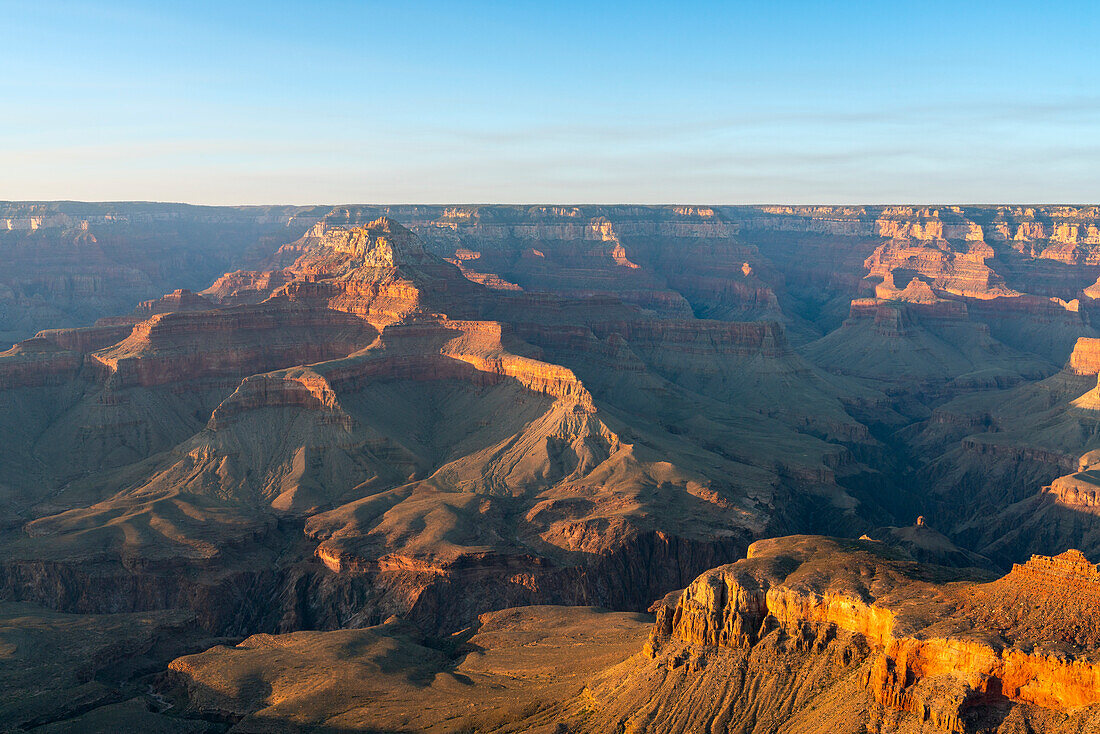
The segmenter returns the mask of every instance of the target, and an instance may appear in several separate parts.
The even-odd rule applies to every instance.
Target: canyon
[[[1083,732],[1100,729],[1100,392],[1100,207],[473,206],[191,207],[180,204],[0,203],[0,337],[13,345],[0,358],[0,679],[36,695],[0,698],[0,731],[220,731]]]

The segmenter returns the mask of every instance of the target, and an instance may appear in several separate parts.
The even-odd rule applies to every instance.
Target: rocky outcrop
[[[473,268],[482,253],[459,247],[447,260],[458,267],[466,278],[493,290],[516,291],[522,291],[521,287],[504,279],[497,274],[480,272]]]
[[[220,310],[158,314],[136,325],[128,337],[112,347],[94,352],[89,357],[112,384],[150,386],[205,376],[247,375],[297,364],[305,364],[344,356],[371,343],[377,334],[372,328],[354,316],[330,310],[276,303],[269,305]]]
[[[805,347],[802,352],[813,363],[837,374],[868,378],[918,391],[929,396],[940,396],[968,388],[1010,385],[1049,374],[1054,369],[1038,357],[1019,353],[996,339],[988,325],[971,317],[971,305],[956,300],[924,297],[926,286],[915,290],[911,285],[894,298],[855,299],[851,303],[849,315],[840,328]],[[900,298],[906,292],[914,299]]]
[[[135,315],[142,318],[162,313],[168,313],[178,311],[202,311],[211,309],[214,305],[211,301],[187,289],[177,289],[159,298],[141,302],[135,310]]]
[[[1057,479],[1043,491],[1056,499],[1061,505],[1100,515],[1100,477],[1084,472]]]
[[[131,314],[126,316],[108,317],[97,320],[96,325],[105,327],[132,324],[142,321],[154,315],[183,311],[206,311],[215,308],[214,302],[187,289],[178,289],[159,298],[142,301]]]
[[[426,250],[414,234],[390,218],[382,217],[362,227],[332,227],[319,222],[301,239],[285,246],[274,256],[277,263],[294,258],[287,269],[295,277],[279,291],[293,301],[318,305],[358,315],[379,328],[421,315],[446,312],[451,318],[476,317],[486,293],[484,288],[464,277],[458,268]]]
[[[45,330],[38,333],[36,337],[48,340],[64,349],[81,353],[87,353],[105,348],[118,343],[131,334],[133,327],[131,322],[117,325],[100,325],[82,328]]]
[[[933,298],[929,301],[885,298],[858,299],[852,300],[848,319],[868,319],[873,320],[877,332],[885,337],[894,338],[901,336],[904,331],[904,324],[916,321],[968,321],[968,314],[966,304],[961,302]]]
[[[1076,472],[1055,479],[1050,485],[1043,488],[1042,495],[1053,499],[1058,505],[1092,515],[1100,515],[1100,452],[1090,451],[1080,458]]]
[[[1048,594],[1054,589],[1063,594],[1084,595],[1082,602],[1087,606],[1100,600],[1100,568],[1091,562],[1079,551],[1072,549],[1054,557],[1034,556],[1025,564],[1015,564],[1012,571],[1014,581],[1026,583],[1047,589]]]
[[[334,420],[350,428],[351,419],[340,407],[336,391],[354,391],[376,381],[446,381],[471,382],[479,386],[497,384],[506,379],[514,380],[528,390],[562,400],[580,411],[595,412],[591,396],[572,372],[564,367],[509,353],[502,344],[507,327],[496,322],[457,322],[448,320],[437,324],[428,323],[389,327],[381,334],[381,346],[359,356],[325,362],[309,368],[296,368],[249,377],[214,411],[209,426],[216,430],[241,412],[270,407],[294,407],[331,413]]]
[[[1098,570],[1074,550],[1054,558],[1036,557],[995,583],[954,583],[930,582],[927,575],[873,541],[837,541],[799,537],[754,542],[746,560],[702,574],[680,595],[671,595],[656,606],[657,621],[646,653],[660,666],[690,665],[683,677],[712,678],[719,671],[733,671],[723,662],[728,656],[750,667],[746,678],[783,673],[752,671],[781,649],[802,659],[786,675],[816,659],[818,701],[834,700],[840,689],[855,702],[860,696],[946,731],[972,732],[989,719],[983,708],[1002,701],[1061,712],[1061,716],[1079,717],[1086,710],[1100,713],[1100,665],[1096,639],[1074,636],[1084,614],[1089,626],[1097,623],[1094,600],[1100,589]],[[684,680],[674,688],[650,690],[649,695],[665,709],[663,716],[676,721],[703,691]],[[741,699],[729,697],[716,709],[713,703],[703,704],[717,719],[737,720],[758,706],[755,690],[744,688]],[[1029,627],[1029,594],[1039,599],[1071,600],[1072,611],[1059,614],[1045,606],[1045,627]],[[991,610],[1021,614],[1015,625],[993,621]],[[770,725],[799,731],[790,713]],[[789,691],[793,701],[805,696],[806,687]],[[627,692],[620,683],[607,687],[621,697]],[[803,706],[820,707],[812,696],[801,698]],[[1051,639],[1069,640],[1069,646],[1051,646]],[[738,690],[734,679],[718,688]],[[641,724],[644,710],[630,717]]]
[[[77,375],[83,360],[79,353],[61,348],[53,341],[44,337],[36,337],[21,342],[4,352],[0,352],[0,389],[11,389],[65,384]]]
[[[221,645],[173,660],[158,685],[191,716],[232,720],[242,729],[272,726],[433,729],[441,726],[533,731],[685,733],[697,731],[789,732],[793,734],[926,731],[1067,734],[1092,730],[1100,721],[1097,690],[1078,687],[1094,661],[1095,648],[1083,643],[1053,655],[998,636],[971,614],[970,602],[997,601],[1014,609],[1022,606],[1001,596],[1000,585],[1044,584],[1061,592],[1094,582],[1095,569],[1072,553],[1056,559],[1034,559],[996,583],[911,562],[876,543],[801,536],[754,543],[748,559],[707,573],[654,606],[658,618],[643,649],[642,617],[575,607],[523,607],[482,614],[472,626],[442,642],[395,618],[367,628],[254,635],[235,646]],[[1085,618],[1096,621],[1095,605]],[[981,672],[992,663],[994,676]]]
[[[224,274],[199,295],[226,306],[260,303],[293,279],[293,274],[283,270],[272,271],[236,271]]]
[[[1100,373],[1100,339],[1082,337],[1077,340],[1069,359],[1068,369],[1075,374],[1082,375],[1095,375]]]
[[[331,386],[321,375],[300,368],[284,373],[267,373],[246,378],[229,397],[214,410],[207,425],[212,430],[217,431],[242,413],[263,408],[276,408],[289,407],[312,411],[319,411],[329,414],[332,420],[347,430],[351,429],[351,418],[341,408],[337,397]]]
[[[986,261],[994,256],[993,250],[982,241],[972,242],[967,247],[937,246],[933,243],[943,239],[930,235],[918,245],[907,239],[893,240],[878,247],[865,263],[869,278],[882,278],[896,270],[913,272],[925,279],[934,290],[938,289],[948,294],[976,298],[1019,295],[1006,286],[1003,278],[987,265]],[[934,244],[925,244],[926,239]]]

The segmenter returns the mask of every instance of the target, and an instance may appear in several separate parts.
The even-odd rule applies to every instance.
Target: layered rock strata
[[[638,731],[687,731],[692,720],[689,707],[699,704],[710,721],[747,722],[751,731],[802,731],[813,719],[808,709],[817,709],[820,716],[835,716],[836,731],[848,731],[856,722],[846,718],[870,702],[869,716],[884,731],[906,730],[905,720],[925,721],[942,731],[980,732],[1013,709],[1057,712],[1055,717],[1026,713],[1032,721],[1095,721],[1100,715],[1100,662],[1096,637],[1076,634],[1082,623],[1095,627],[1094,599],[1100,588],[1096,567],[1074,550],[1053,558],[1036,556],[999,581],[983,584],[932,566],[926,571],[874,541],[839,541],[798,537],[754,542],[747,560],[700,575],[682,594],[671,595],[656,606],[657,620],[647,651],[654,661],[624,680],[611,678],[595,695]],[[764,703],[751,681],[773,674],[767,690],[790,696],[781,707]],[[633,714],[627,709],[644,694],[631,686],[643,686],[652,700]],[[777,656],[793,660],[786,671],[753,669],[774,664]],[[901,720],[877,712],[874,705],[903,713]],[[1034,603],[1043,605],[1043,615],[1030,613]],[[601,696],[626,696],[620,705]],[[705,690],[718,698],[702,703]]]

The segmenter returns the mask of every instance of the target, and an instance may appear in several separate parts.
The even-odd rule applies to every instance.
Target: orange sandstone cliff
[[[1073,550],[1054,558],[1035,557],[999,580],[983,583],[980,574],[917,564],[875,540],[847,541],[801,536],[755,542],[746,560],[704,573],[683,591],[656,604],[657,620],[642,663],[613,670],[587,695],[597,714],[585,723],[593,732],[611,724],[635,731],[686,732],[713,720],[734,731],[816,731],[910,731],[912,727],[951,732],[1012,731],[1024,720],[1037,732],[1085,731],[1100,724],[1100,643],[1096,599],[1100,586],[1097,567]]]

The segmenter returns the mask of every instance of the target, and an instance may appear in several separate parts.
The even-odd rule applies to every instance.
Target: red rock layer
[[[965,321],[968,317],[967,305],[961,301],[939,300],[930,303],[893,301],[885,301],[875,298],[852,300],[848,318],[855,319],[872,319],[877,323],[886,324],[897,321],[900,312],[919,317],[922,321],[929,320],[944,320]]]
[[[506,379],[513,379],[528,389],[566,402],[583,412],[594,413],[592,397],[570,369],[508,352],[501,345],[508,328],[496,322],[458,322],[449,320],[441,323],[421,323],[388,327],[382,334],[379,346],[361,355],[315,365],[311,368],[297,368],[249,377],[214,411],[210,426],[217,429],[242,412],[256,408],[293,406],[339,414],[345,420],[337,398],[337,392],[357,390],[377,380],[458,381],[484,386],[497,384]]]
[[[693,581],[677,600],[669,599],[659,611],[651,645],[656,648],[669,638],[713,648],[753,646],[763,635],[778,627],[793,636],[833,628],[861,636],[877,652],[878,658],[863,674],[863,683],[880,703],[922,715],[940,728],[962,732],[961,710],[970,700],[994,694],[1016,701],[1065,711],[1100,702],[1100,662],[1078,650],[1075,654],[1024,644],[1019,647],[984,638],[981,632],[960,635],[922,632],[922,628],[951,618],[957,602],[951,602],[955,591],[942,591],[914,579],[900,579],[905,597],[922,599],[926,612],[910,613],[917,603],[891,605],[889,587],[878,587],[888,600],[882,603],[829,583],[828,572],[800,576],[796,583],[781,580],[790,570],[791,557],[775,553],[783,540],[757,542],[750,547],[747,561],[709,571]],[[1027,586],[1048,597],[1075,598],[1079,608],[1095,610],[1100,602],[1100,571],[1074,550],[1054,558],[1036,556],[996,584]],[[922,681],[953,678],[965,695],[951,699],[938,698]],[[975,586],[980,599],[1006,598],[998,586]],[[1060,621],[1067,629],[1074,624],[1072,617]],[[1014,631],[1021,637],[1032,631],[1026,628]],[[996,607],[987,601],[980,608]]]
[[[75,377],[83,361],[82,356],[78,353],[60,348],[57,344],[43,337],[36,337],[21,342],[5,352],[0,352],[0,389],[11,389],[61,384]]]
[[[1077,340],[1069,360],[1069,370],[1076,374],[1083,375],[1095,375],[1100,373],[1100,339],[1082,337]]]
[[[1012,572],[1016,578],[1025,578],[1030,581],[1043,585],[1068,588],[1075,593],[1081,593],[1100,604],[1100,567],[1092,563],[1079,551],[1072,549],[1057,556],[1051,557],[1033,555],[1027,564],[1014,564]]]
[[[126,338],[133,330],[132,322],[118,325],[99,325],[91,327],[68,329],[57,329],[41,331],[36,336],[47,340],[64,349],[82,353],[92,352],[113,345]]]
[[[949,294],[977,298],[1019,295],[1004,284],[1004,279],[985,263],[996,254],[983,242],[971,242],[964,248],[935,244],[936,238],[930,236],[931,244],[922,240],[918,244],[908,239],[895,239],[878,247],[875,253],[864,262],[868,272],[868,277],[880,280],[897,270],[915,273],[923,277],[933,288]]]
[[[1033,322],[1067,326],[1081,331],[1088,327],[1088,321],[1079,310],[1079,304],[1077,300],[1065,301],[1058,298],[1049,298],[1027,295],[1004,297],[999,296],[967,301],[971,314],[985,318],[1027,319]]]
[[[1096,451],[1090,451],[1083,455],[1079,460],[1076,472],[1054,479],[1050,485],[1043,488],[1042,494],[1052,498],[1060,505],[1071,508],[1076,511],[1100,515],[1100,457]],[[1090,398],[1095,390],[1073,403],[1078,405],[1085,398]]]
[[[368,345],[377,333],[361,320],[346,314],[288,304],[259,306],[200,312],[181,312],[157,315],[135,326],[130,336],[112,347],[92,353],[91,358],[111,380],[120,385],[157,385],[198,377],[254,374],[297,364],[303,364],[341,357]]]
[[[154,299],[141,302],[135,310],[135,315],[143,318],[157,314],[178,311],[198,311],[211,309],[214,305],[209,300],[186,289],[178,289],[158,299]]]
[[[1049,486],[1044,488],[1043,493],[1054,497],[1059,504],[1079,510],[1095,514],[1100,514],[1100,477],[1096,476],[1094,471],[1087,474],[1082,473],[1058,478]]]
[[[214,309],[216,304],[209,300],[186,289],[178,289],[159,298],[142,301],[137,307],[132,314],[126,316],[110,317],[100,319],[96,322],[96,326],[109,326],[131,324],[141,321],[154,315],[179,311],[201,311]]]
[[[200,294],[225,306],[257,303],[264,300],[292,279],[294,275],[282,270],[272,271],[234,271],[221,276],[207,289]]]

